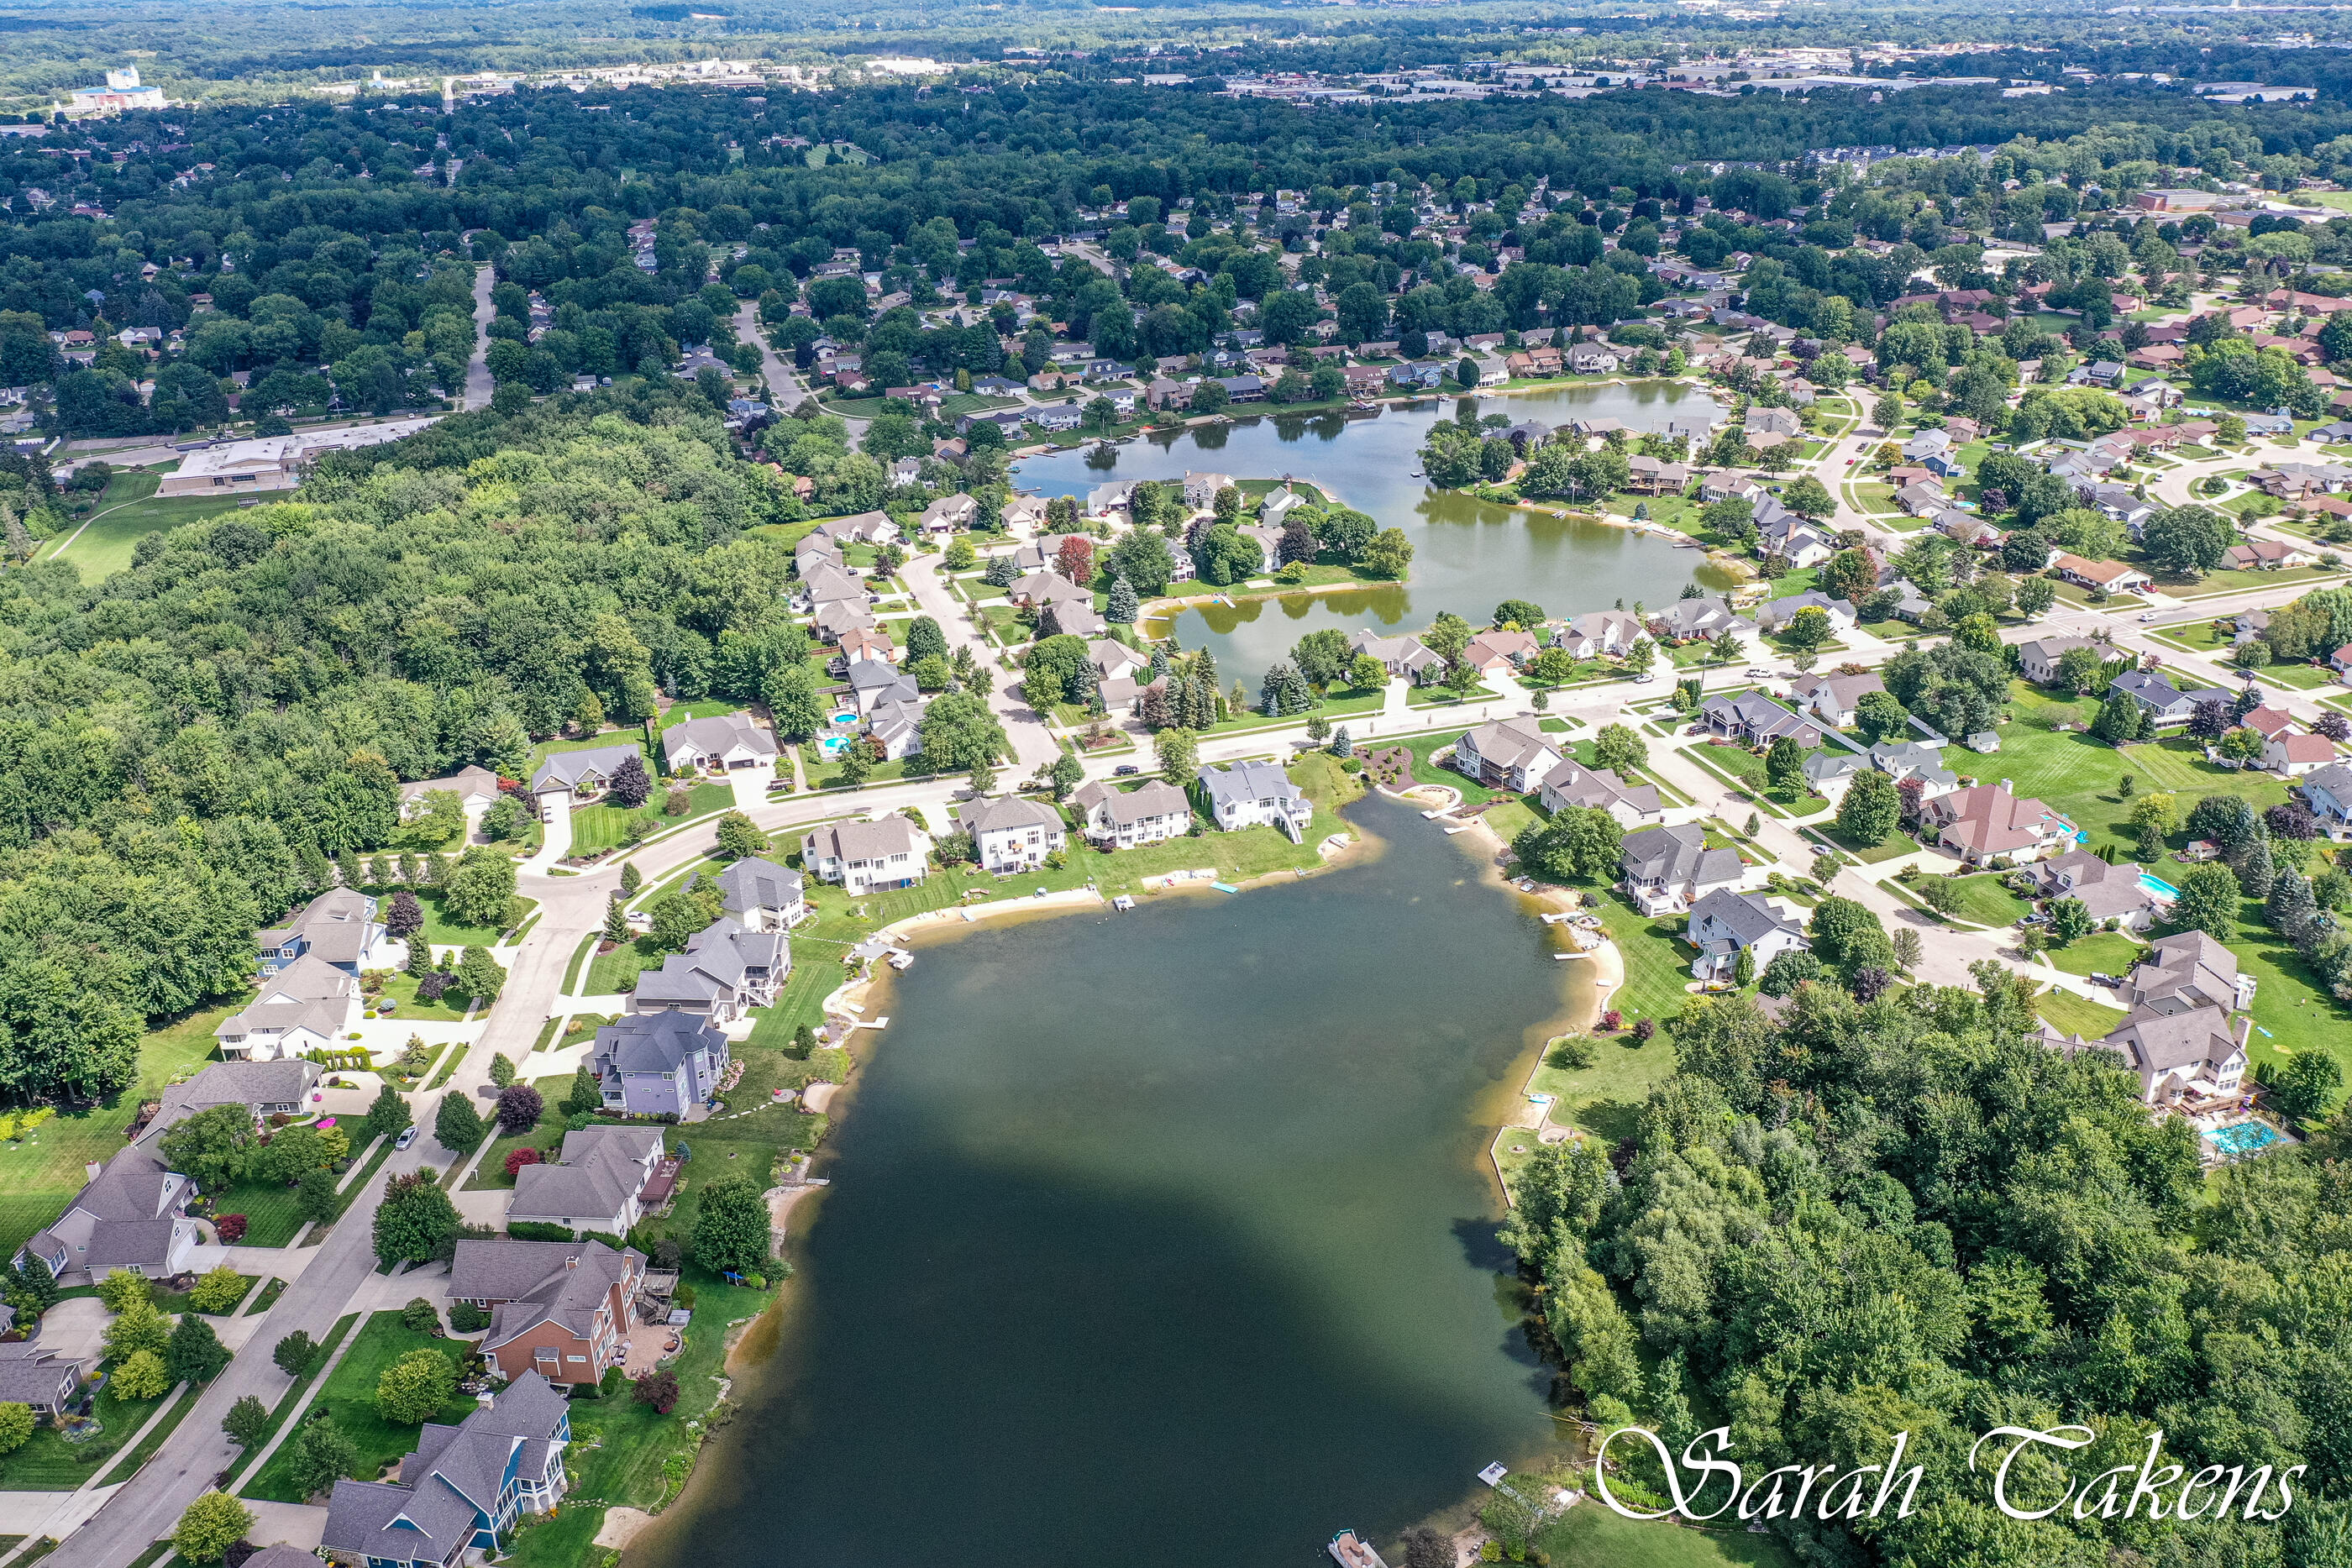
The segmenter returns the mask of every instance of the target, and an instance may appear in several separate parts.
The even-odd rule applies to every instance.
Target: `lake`
[[[957,1563],[958,1568],[1303,1568],[1342,1527],[1391,1540],[1406,1525],[1465,1501],[1483,1465],[1551,1452],[1550,1376],[1521,1336],[1521,1295],[1492,1229],[1501,1211],[1485,1148],[1585,966],[1555,964],[1532,902],[1499,886],[1466,846],[1378,797],[1349,809],[1376,842],[1333,872],[1240,894],[1161,896],[1136,911],[982,925],[932,942],[868,1009],[887,1016],[818,1171],[834,1181],[799,1239],[779,1351],[739,1385],[741,1412],[708,1447],[687,1495],[631,1549],[631,1568],[744,1562],[789,1565]]]
[[[1022,460],[1013,468],[1013,483],[1026,493],[1081,496],[1108,479],[1180,479],[1187,470],[1214,469],[1242,478],[1296,477],[1407,534],[1415,549],[1409,582],[1188,609],[1147,629],[1174,634],[1185,648],[1211,648],[1226,677],[1251,685],[1305,632],[1324,627],[1417,630],[1444,610],[1483,626],[1503,598],[1529,598],[1553,615],[1569,615],[1640,600],[1654,606],[1675,599],[1686,580],[1721,589],[1731,581],[1697,550],[1617,527],[1502,507],[1432,487],[1414,475],[1427,430],[1473,402],[1480,412],[1552,423],[1608,416],[1637,430],[1661,429],[1668,422],[1714,423],[1723,411],[1703,390],[1672,382],[1567,385],[1529,392],[1385,406],[1375,415],[1285,416],[1271,413],[1232,424],[1150,433],[1121,447],[1076,450]]]

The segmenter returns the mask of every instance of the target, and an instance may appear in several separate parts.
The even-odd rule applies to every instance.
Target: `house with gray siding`
[[[606,1111],[632,1115],[684,1117],[690,1108],[714,1099],[730,1059],[726,1034],[701,1017],[679,1009],[625,1016],[597,1030],[586,1062],[600,1082]]]

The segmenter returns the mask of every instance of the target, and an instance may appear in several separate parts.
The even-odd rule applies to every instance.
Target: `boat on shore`
[[[1332,1538],[1328,1546],[1328,1553],[1341,1568],[1389,1568],[1384,1561],[1370,1543],[1362,1540],[1352,1531],[1343,1531]]]

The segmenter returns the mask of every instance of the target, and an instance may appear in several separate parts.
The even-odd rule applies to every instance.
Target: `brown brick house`
[[[626,1357],[629,1307],[643,1279],[646,1258],[634,1249],[615,1249],[601,1242],[542,1242],[510,1240],[470,1240],[458,1242],[450,1281],[451,1299],[490,1309],[493,1318],[481,1349],[510,1380],[534,1369],[556,1385],[593,1385]]]

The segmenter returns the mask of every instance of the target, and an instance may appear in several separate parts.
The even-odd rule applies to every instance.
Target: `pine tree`
[[[2300,947],[2305,942],[2318,919],[2318,910],[2310,882],[2293,867],[2281,869],[2274,877],[2266,904],[2265,919],[2273,929]]]
[[[1353,743],[1348,727],[1342,725],[1333,735],[1329,743],[1329,752],[1336,757],[1344,758],[1353,756]]]
[[[624,898],[633,897],[643,885],[643,875],[637,865],[633,861],[623,863],[619,882],[619,892]]]
[[[604,939],[618,945],[627,942],[630,938],[624,899],[616,893],[608,902],[608,911],[602,933]]]
[[[1108,622],[1119,624],[1133,624],[1139,612],[1139,604],[1134,590],[1123,574],[1113,578],[1104,614]]]
[[[335,864],[342,887],[355,889],[362,885],[363,874],[358,857],[352,850],[347,848],[337,853]]]

